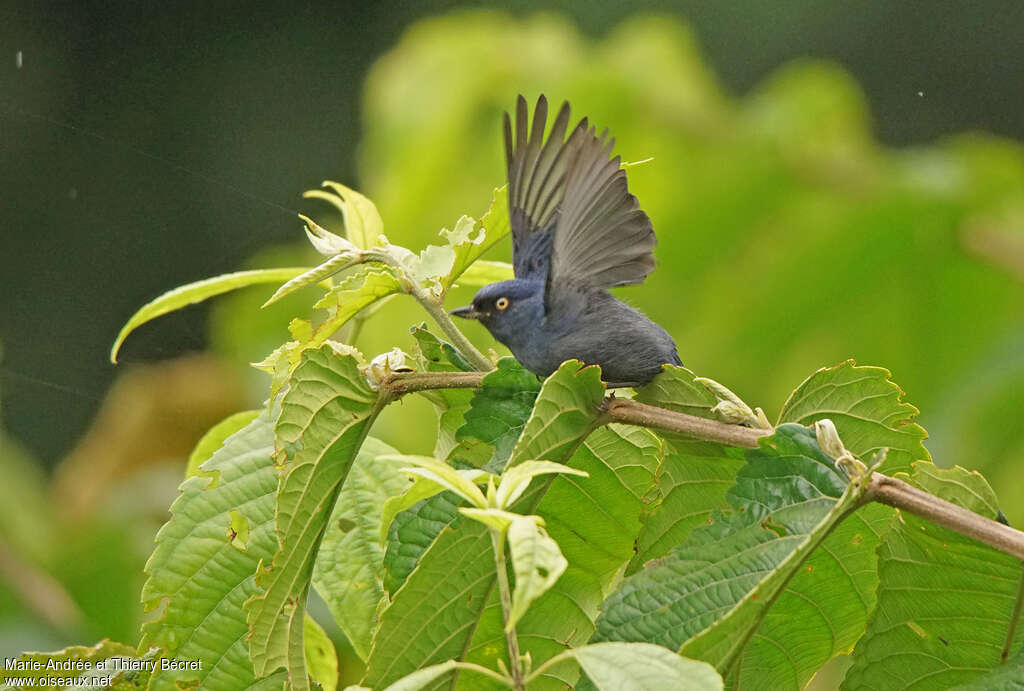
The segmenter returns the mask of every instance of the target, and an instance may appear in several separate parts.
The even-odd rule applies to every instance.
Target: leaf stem
[[[464,354],[469,361],[477,370],[486,372],[494,369],[494,364],[480,351],[475,347],[454,323],[446,311],[442,307],[440,302],[424,291],[419,286],[413,285],[411,293],[429,314],[457,349]]]
[[[495,671],[477,664],[459,661],[453,661],[456,669],[475,672],[489,677],[505,685],[511,686],[514,681],[510,678]]]
[[[508,577],[504,545],[504,538],[500,531],[493,529],[489,529],[491,536],[495,556],[497,579],[502,609],[502,617],[510,662],[509,666],[512,678],[513,688],[517,691],[525,691],[525,684],[517,635],[514,627],[509,628],[508,623],[512,605],[511,598],[511,592]]]
[[[386,252],[376,248],[363,251],[362,262],[380,262],[392,268],[398,275],[404,289],[418,301],[444,333],[451,339],[453,344],[470,362],[477,370],[486,372],[494,369],[493,363],[471,343],[452,321],[448,313],[444,310],[440,300],[421,287],[416,279],[408,273],[405,267]]]
[[[569,649],[551,657],[530,673],[526,680],[527,684],[531,683],[545,673],[550,668],[560,663],[573,659],[573,649]]]
[[[926,519],[1008,554],[1024,559],[1024,532],[977,514],[916,488],[903,481],[878,473],[873,473],[864,500],[882,503]],[[625,399],[619,399],[609,396],[603,401],[600,420],[602,424],[614,422],[646,427],[683,434],[695,439],[748,448],[757,448],[759,438],[772,434],[769,430],[748,428],[668,410]],[[481,385],[483,373],[395,373],[381,383],[396,397],[415,391],[450,388],[475,388]]]
[[[1001,655],[1001,663],[1005,663],[1012,651],[1022,609],[1022,605],[1024,605],[1024,571],[1022,571],[1022,575],[1009,626]]]

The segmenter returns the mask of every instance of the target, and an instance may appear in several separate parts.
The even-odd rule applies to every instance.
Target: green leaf
[[[15,658],[5,658],[0,684],[4,690],[27,686],[45,686],[53,688],[115,688],[103,682],[103,678],[115,674],[122,669],[120,659],[137,659],[136,651],[133,647],[105,639],[93,646],[70,646],[59,651],[45,653],[27,652]],[[123,672],[115,685],[117,689],[145,688],[149,675],[147,670]],[[74,684],[59,682],[74,678]]]
[[[662,691],[668,689],[675,691],[720,691],[723,687],[722,679],[713,667],[704,662],[685,658],[663,647],[645,643],[615,643],[610,642],[592,644],[569,650],[564,654],[577,660],[581,667],[598,691]]]
[[[459,275],[457,286],[474,287],[480,287],[493,283],[514,279],[513,265],[505,262],[484,260],[477,260]]]
[[[838,525],[795,575],[745,649],[737,675],[740,685],[758,688],[802,688],[830,657],[850,650],[863,633],[874,604],[878,581],[876,548],[891,522],[893,509],[872,503],[858,510]],[[890,379],[887,370],[845,363],[813,373],[790,397],[779,420],[808,424],[826,417],[834,423],[844,446],[857,457],[866,460],[883,448],[887,449],[885,467],[900,467],[911,460],[930,457],[922,442],[926,431],[911,422],[917,409],[903,401],[902,392]]]
[[[818,447],[812,431],[796,424],[781,425],[773,436],[761,439],[760,447],[747,453],[748,462],[737,476],[737,484],[728,494],[735,511],[730,516],[719,516],[713,524],[694,530],[686,543],[627,579],[604,605],[596,636],[598,640],[646,641],[677,649],[684,655],[705,659],[724,672],[734,663],[786,585],[813,550],[819,546],[830,530],[855,508],[865,489],[863,483],[850,485]]]
[[[200,670],[157,670],[150,683],[150,690],[179,691],[179,685],[201,684],[205,689],[281,688],[282,673],[256,683],[246,640],[248,629],[242,605],[256,590],[253,579],[259,561],[273,557],[276,546],[273,524],[278,475],[273,462],[273,426],[271,412],[265,409],[254,421],[230,437],[203,465],[203,472],[216,474],[217,482],[212,488],[207,477],[187,477],[171,507],[171,519],[159,530],[155,549],[146,566],[147,579],[141,595],[146,612],[163,606],[163,616],[143,625],[140,650],[158,647],[164,657],[204,662]],[[245,551],[234,548],[227,536],[233,509],[248,521],[250,532]]]
[[[319,283],[345,269],[354,266],[357,262],[357,258],[351,254],[337,254],[320,264],[291,279],[279,287],[272,296],[265,301],[261,307],[265,308],[290,294],[310,285]]]
[[[572,456],[570,465],[588,472],[588,478],[560,475],[539,488],[548,487],[534,513],[544,518],[546,531],[556,542],[569,563],[565,573],[552,588],[534,603],[517,626],[521,650],[529,652],[536,665],[562,652],[566,647],[584,645],[593,631],[600,604],[621,577],[622,570],[633,555],[634,539],[639,530],[644,497],[654,488],[654,475],[660,460],[661,444],[649,430],[636,427],[613,425],[595,430]],[[500,604],[496,596],[492,596],[477,628],[466,659],[492,668],[499,659],[505,660]],[[530,688],[559,690],[575,682],[578,671],[573,665],[558,665],[549,669]],[[523,499],[528,499],[537,492],[531,488]]]
[[[874,503],[860,509],[836,526],[790,581],[745,648],[734,675],[742,687],[774,689],[802,688],[828,658],[850,650],[863,631],[873,606],[877,583],[875,547],[888,527],[893,511]],[[888,449],[897,459],[927,457],[921,442],[926,433],[915,425],[905,424],[915,409],[903,402],[898,388],[888,380],[885,370],[846,363],[816,372],[796,390],[784,412],[782,422],[809,422],[828,417],[834,421],[845,445],[854,454],[865,459],[885,444],[899,444]],[[716,463],[712,455],[685,458],[681,463],[667,452],[665,464],[671,478],[680,477],[685,483],[671,489],[648,523],[665,522],[679,515],[682,528],[694,525],[692,513],[707,521],[707,514],[693,509],[707,509],[710,498],[695,491],[714,478],[708,465]],[[654,396],[646,393],[645,402],[672,408],[672,397],[682,400],[700,399],[700,391],[677,381],[673,392],[663,383]],[[669,437],[677,448],[713,454],[715,446]],[[646,548],[641,534],[640,547],[645,561],[666,545],[665,538]],[[704,470],[694,488],[685,482]],[[689,413],[704,414],[702,406],[690,406]],[[676,500],[674,512],[664,510]]]
[[[456,431],[455,438],[465,448],[470,448],[479,442],[495,447],[486,468],[495,472],[502,470],[531,415],[540,387],[537,377],[519,364],[513,357],[499,359],[496,369],[485,376],[480,387],[473,394],[469,409],[464,414],[465,424]]]
[[[184,285],[167,292],[143,306],[128,320],[119,333],[110,351],[110,361],[116,364],[118,351],[128,335],[140,326],[158,317],[218,295],[241,288],[264,283],[281,283],[305,272],[308,267],[294,268],[262,269],[230,273]]]
[[[437,438],[434,449],[434,456],[438,458],[447,458],[449,453],[457,444],[455,437],[456,431],[465,423],[464,414],[468,410],[474,391],[467,389],[444,389],[420,393],[433,405],[438,419],[438,427]],[[456,352],[449,344],[439,339],[427,330],[425,324],[413,328],[411,332],[416,342],[416,349],[414,353],[418,361],[419,369],[423,371],[465,371],[473,368],[465,367],[458,361],[453,362],[450,356]]]
[[[477,467],[485,464],[490,471],[498,472],[502,470],[533,409],[540,383],[536,376],[526,370],[512,357],[499,359],[497,368],[485,376],[480,387],[473,391],[442,392],[443,398],[433,400],[436,408],[444,411],[439,423],[438,451],[444,450],[449,461]],[[451,524],[458,517],[457,504],[451,496],[439,495],[396,517],[396,523],[391,527],[385,558],[385,588],[393,594],[412,570],[420,556],[445,525]],[[417,329],[414,333],[430,370],[453,371],[460,369],[451,363],[445,364],[447,344]]]
[[[185,476],[186,478],[203,474],[200,467],[217,449],[221,447],[226,439],[249,424],[259,416],[262,410],[251,410],[233,414],[207,431],[199,441],[190,456],[187,465]]]
[[[384,297],[402,290],[398,281],[390,271],[371,267],[366,267],[360,271],[346,278],[314,305],[315,308],[328,310],[328,319],[317,328],[316,336],[323,340],[363,309]]]
[[[306,351],[321,347],[339,329],[362,310],[387,297],[400,291],[400,284],[393,274],[386,270],[366,266],[347,277],[330,291],[314,307],[327,310],[327,318],[315,326],[307,320],[296,319],[288,326],[293,339],[278,348],[263,361],[253,366],[272,374],[271,399],[275,396],[297,366]],[[355,350],[341,344],[334,344],[335,350],[361,357]]]
[[[481,255],[510,233],[507,185],[494,190],[491,206],[485,215],[477,223],[464,215],[452,231],[445,230],[441,231],[454,251],[454,260],[449,272],[442,280],[442,285],[445,291],[468,270]]]
[[[1024,647],[1015,656],[990,672],[966,684],[954,687],[951,691],[1024,691]]]
[[[531,516],[521,516],[513,520],[507,530],[509,551],[515,576],[515,584],[512,596],[512,604],[505,630],[511,630],[525,614],[530,605],[551,588],[563,574],[568,564],[558,545]]]
[[[403,472],[421,477],[455,493],[478,508],[484,508],[486,504],[486,499],[483,493],[476,484],[451,466],[431,457],[407,455],[403,457],[408,466],[413,466],[402,468]]]
[[[385,596],[382,586],[384,547],[380,536],[382,507],[409,484],[400,470],[401,462],[388,458],[396,450],[373,437],[367,437],[354,462],[336,503],[315,561],[312,584],[327,604],[333,617],[361,658],[368,654],[379,604]]]
[[[344,480],[380,406],[377,394],[371,390],[360,372],[355,356],[338,356],[330,346],[306,351],[281,402],[281,413],[275,427],[275,455],[284,466],[277,497],[276,518],[277,549],[269,567],[262,560],[255,579],[260,591],[244,603],[251,635],[249,641],[250,653],[257,675],[264,676],[281,667],[286,667],[292,688],[308,688],[302,644],[302,622],[316,554]]]
[[[364,683],[376,688],[392,682],[419,668],[451,659],[462,659],[480,626],[480,619],[494,590],[495,567],[488,529],[478,522],[462,520],[444,529],[423,555],[384,613],[371,651]],[[598,367],[581,368],[578,362],[566,362],[544,384],[531,416],[509,462],[510,467],[525,460],[538,459],[563,462],[568,459],[597,422],[598,407],[603,398],[604,390]],[[516,509],[531,514],[551,483],[544,484],[527,492]],[[479,650],[492,661],[501,654],[489,644]],[[497,637],[502,639],[500,618]],[[584,518],[576,512],[575,518],[578,522]]]
[[[843,688],[946,689],[972,682],[1000,664],[1023,574],[1020,560],[903,511],[878,548],[879,597],[866,632],[853,651],[854,664],[847,673]],[[910,481],[920,488],[992,519],[998,515],[994,493],[981,475],[958,467],[942,471],[929,462],[916,462]],[[1017,651],[1024,640],[1019,630],[1009,652]]]
[[[673,547],[683,543],[694,528],[707,522],[712,512],[729,507],[725,497],[743,463],[743,450],[721,444],[699,441],[679,435],[660,434],[667,442],[657,478],[657,494],[648,498],[642,528],[637,538],[636,553],[626,573],[633,573],[649,560],[663,556]],[[636,400],[646,404],[709,419],[718,419],[711,411],[717,403],[716,397],[704,386],[696,381],[694,373],[683,367],[665,366],[662,372],[649,384],[638,391]]]
[[[463,502],[452,492],[443,492],[420,502],[395,516],[389,530],[384,562],[384,588],[393,596],[417,565],[421,556],[431,545],[445,527],[453,523],[459,516],[458,508]]]
[[[304,622],[304,632],[305,662],[311,678],[320,685],[323,691],[336,691],[339,677],[339,671],[337,653],[333,643],[322,627],[307,613]]]
[[[466,508],[459,508],[459,513],[471,519],[482,523],[499,532],[503,540],[510,526],[523,515],[495,508],[476,508],[468,507]],[[531,519],[537,523],[543,523],[539,516],[532,516]]]
[[[436,665],[429,666],[416,671],[386,687],[385,691],[419,691],[432,682],[449,674],[455,669],[455,662],[450,660]]]
[[[526,490],[532,481],[539,476],[549,474],[566,474],[587,477],[587,472],[569,467],[564,464],[547,461],[530,461],[522,462],[509,468],[502,476],[495,495],[496,505],[502,508],[510,507]]]
[[[835,424],[846,447],[863,459],[884,448],[889,449],[882,472],[891,473],[909,470],[912,461],[932,459],[922,443],[928,434],[914,421],[919,410],[903,400],[903,391],[890,380],[890,371],[879,367],[858,366],[851,359],[836,366],[819,370],[795,389],[783,407],[779,420],[811,426],[819,419],[828,418]]]
[[[411,508],[422,501],[449,490],[447,486],[421,475],[415,475],[411,485],[403,484],[404,492],[390,497],[381,508],[381,542],[385,539],[392,523],[398,514]],[[454,470],[469,484],[474,484],[489,477],[487,473],[477,469]],[[386,459],[390,462],[400,464],[403,468],[409,465],[409,457],[398,455]],[[460,493],[451,492],[454,496]]]
[[[334,193],[317,190],[309,190],[303,195],[308,198],[318,198],[330,203],[342,213],[344,220],[346,237],[356,246],[363,249],[369,248],[378,243],[378,239],[383,231],[383,223],[375,204],[365,196],[337,182],[323,181],[322,186],[330,189]]]

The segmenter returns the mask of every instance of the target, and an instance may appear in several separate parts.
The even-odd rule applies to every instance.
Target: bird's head
[[[476,320],[486,327],[495,338],[507,346],[513,349],[522,342],[527,341],[539,325],[544,315],[543,296],[544,286],[542,281],[515,279],[488,285],[480,289],[473,300],[472,305],[451,311],[450,315]]]

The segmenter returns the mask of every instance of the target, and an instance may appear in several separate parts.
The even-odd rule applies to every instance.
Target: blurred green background
[[[1013,523],[1024,524],[1024,439],[1015,417],[1024,403],[1024,101],[1020,3],[697,3],[505,3],[506,11],[486,10],[486,3],[435,2],[350,5],[273,4],[0,6],[1,308],[0,567],[0,655],[109,637],[137,641],[142,566],[184,470],[184,459],[202,431],[231,412],[261,403],[266,377],[245,367],[285,339],[288,317],[309,310],[305,292],[258,313],[270,290],[253,290],[161,319],[129,337],[118,369],[107,364],[107,351],[122,322],[145,301],[178,284],[247,266],[310,263],[296,210],[331,223],[326,205],[300,197],[327,177],[354,186],[377,201],[390,240],[418,249],[465,213],[479,217],[504,175],[498,122],[517,94],[571,100],[576,115],[610,127],[625,160],[655,159],[629,171],[631,187],[655,223],[659,268],[644,284],[620,292],[672,332],[686,366],[727,385],[774,417],[790,391],[815,369],[850,358],[887,367],[920,413],[936,463],[980,469],[990,479]],[[428,405],[410,398],[388,411],[374,432],[405,451],[428,451],[433,429]],[[413,303],[389,301],[359,337],[367,355],[410,344],[408,327],[425,319]],[[466,329],[480,346],[494,346],[480,327]],[[464,290],[451,295],[453,308],[472,297]],[[507,243],[487,258],[509,260]]]

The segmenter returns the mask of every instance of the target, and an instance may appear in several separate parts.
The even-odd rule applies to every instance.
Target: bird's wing
[[[599,138],[594,128],[574,134],[557,222],[552,241],[552,257],[548,285],[547,302],[552,303],[552,293],[571,286],[577,289],[604,288],[641,282],[654,269],[653,250],[656,240],[650,220],[628,189],[625,171],[621,167],[620,157],[610,158],[614,145],[614,139],[608,139],[607,129]]]
[[[538,100],[530,127],[527,104],[521,94],[517,101],[514,132],[510,116],[505,113],[504,130],[507,167],[510,221],[514,247],[513,254],[514,271],[517,278],[540,277],[547,275],[551,257],[552,237],[565,192],[569,161],[573,156],[575,144],[586,132],[586,121],[581,122],[566,140],[566,134],[570,113],[569,104],[564,102],[555,118],[546,142],[543,137],[548,113],[547,99],[542,95]]]

